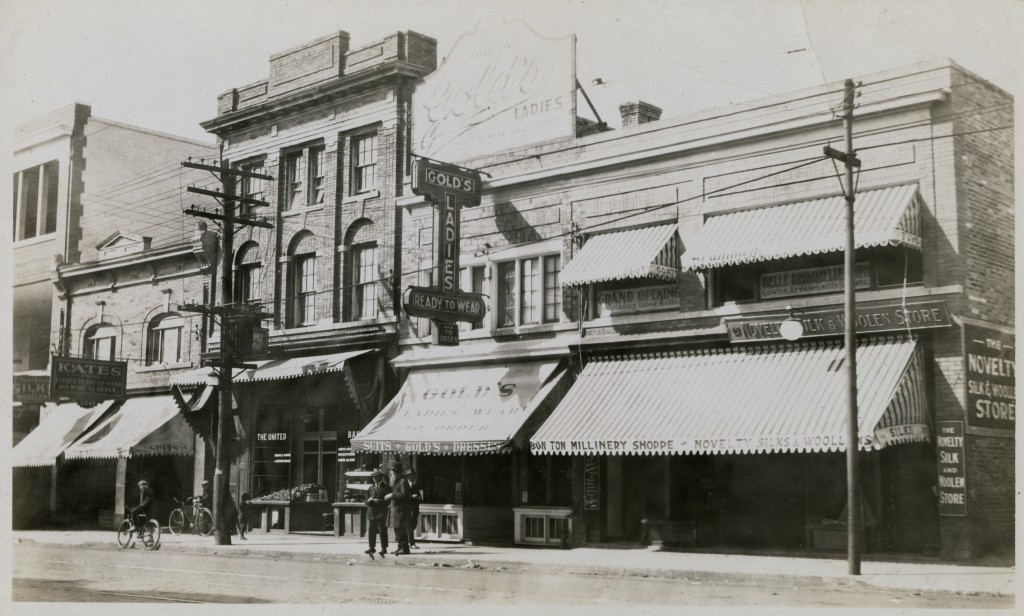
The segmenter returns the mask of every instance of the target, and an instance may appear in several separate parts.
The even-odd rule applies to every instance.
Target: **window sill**
[[[326,208],[325,204],[315,204],[317,205],[304,206],[283,211],[279,214],[283,218],[288,218],[310,213],[321,211]]]
[[[533,324],[509,327],[501,327],[493,329],[493,334],[497,336],[526,334],[565,331],[577,328],[577,324],[572,322],[560,322],[556,323]]]
[[[40,236],[19,240],[14,242],[13,247],[15,248],[48,242],[56,239],[57,235],[54,231],[54,233],[45,234]]]
[[[361,202],[369,199],[378,198],[380,195],[380,191],[375,189],[375,190],[368,191],[344,197],[341,204],[345,204]]]
[[[151,364],[137,368],[134,372],[137,373],[144,373],[161,371],[176,370],[194,367],[190,362],[179,362],[167,364],[161,363]]]

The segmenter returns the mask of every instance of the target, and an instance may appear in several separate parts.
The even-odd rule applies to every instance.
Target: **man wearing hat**
[[[389,467],[392,478],[391,509],[391,527],[395,529],[396,541],[399,545],[396,555],[410,554],[410,548],[412,529],[414,522],[414,506],[419,495],[414,493],[408,480],[405,476],[406,472],[400,461],[394,460]]]
[[[202,507],[209,509],[212,507],[212,498],[210,482],[204,479],[201,483],[201,494],[193,497],[195,499],[199,501]]]
[[[137,527],[141,527],[149,517],[149,509],[155,497],[154,492],[146,480],[140,480],[138,483],[140,501],[138,506],[131,508],[130,514]]]
[[[368,535],[369,549],[365,551],[372,560],[376,545],[376,535],[380,534],[381,555],[387,554],[388,540],[387,522],[388,518],[388,501],[391,491],[390,487],[383,480],[383,473],[379,470],[374,470],[371,474],[373,484],[368,488],[365,503],[367,507]]]

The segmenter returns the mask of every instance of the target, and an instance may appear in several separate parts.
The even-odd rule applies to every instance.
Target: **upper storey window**
[[[377,189],[377,161],[378,157],[377,148],[378,142],[376,132],[355,137],[351,140],[352,148],[352,188],[353,194],[357,194],[371,191]]]
[[[14,237],[15,241],[25,240],[56,232],[58,196],[58,161],[51,161],[13,174],[13,193]]]
[[[497,327],[511,327],[519,325],[532,325],[559,321],[561,312],[560,263],[560,254],[531,257],[498,263],[496,271],[497,277]]]
[[[323,204],[326,198],[328,159],[325,149],[321,144],[286,152],[282,160],[281,202],[283,211],[306,206]]]

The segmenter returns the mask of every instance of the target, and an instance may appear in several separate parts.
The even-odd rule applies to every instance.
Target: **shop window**
[[[247,242],[239,249],[236,259],[236,269],[234,283],[234,301],[240,303],[260,303],[262,299],[262,278],[263,272],[260,261],[259,246],[256,242]]]
[[[376,318],[378,312],[377,289],[377,269],[378,250],[376,244],[354,246],[351,252],[352,256],[352,319],[355,320]]]
[[[51,161],[44,164],[20,171],[13,174],[13,194],[12,203],[17,206],[13,208],[14,224],[13,232],[15,241],[29,239],[56,232],[59,181],[58,183],[58,161]]]
[[[156,364],[161,363],[170,364],[179,363],[182,359],[184,320],[180,315],[172,314],[163,315],[152,320],[148,329],[147,352],[147,364]]]
[[[572,458],[568,456],[562,456],[536,455],[526,454],[527,473],[525,491],[527,496],[526,505],[535,506],[571,506],[572,471]]]
[[[497,287],[497,327],[508,327],[560,321],[562,297],[560,285],[560,255],[545,255],[498,263],[496,270],[498,283]]]
[[[85,356],[89,359],[106,360],[111,361],[115,359],[116,347],[116,331],[114,327],[106,323],[93,326],[87,331],[85,339]]]
[[[351,138],[351,185],[352,194],[359,194],[377,189],[377,177],[378,141],[376,132]]]
[[[919,251],[898,247],[887,247],[874,250],[873,260],[876,279],[878,288],[899,287],[906,285],[920,285],[923,281],[923,268],[922,257]]]
[[[281,490],[290,488],[291,454],[290,412],[286,409],[274,408],[262,408],[258,410],[255,425],[255,436],[252,449],[252,463],[250,492],[253,497],[263,496]]]

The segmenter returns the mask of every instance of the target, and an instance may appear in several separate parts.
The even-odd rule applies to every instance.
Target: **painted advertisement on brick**
[[[964,335],[967,413],[968,425],[978,427],[1015,430],[1015,335],[965,323],[963,327]]]
[[[575,36],[546,38],[536,33],[525,22],[484,21],[472,32],[459,39],[442,65],[419,86],[414,94],[412,152],[417,155],[450,162],[467,160],[477,156],[575,136]]]

